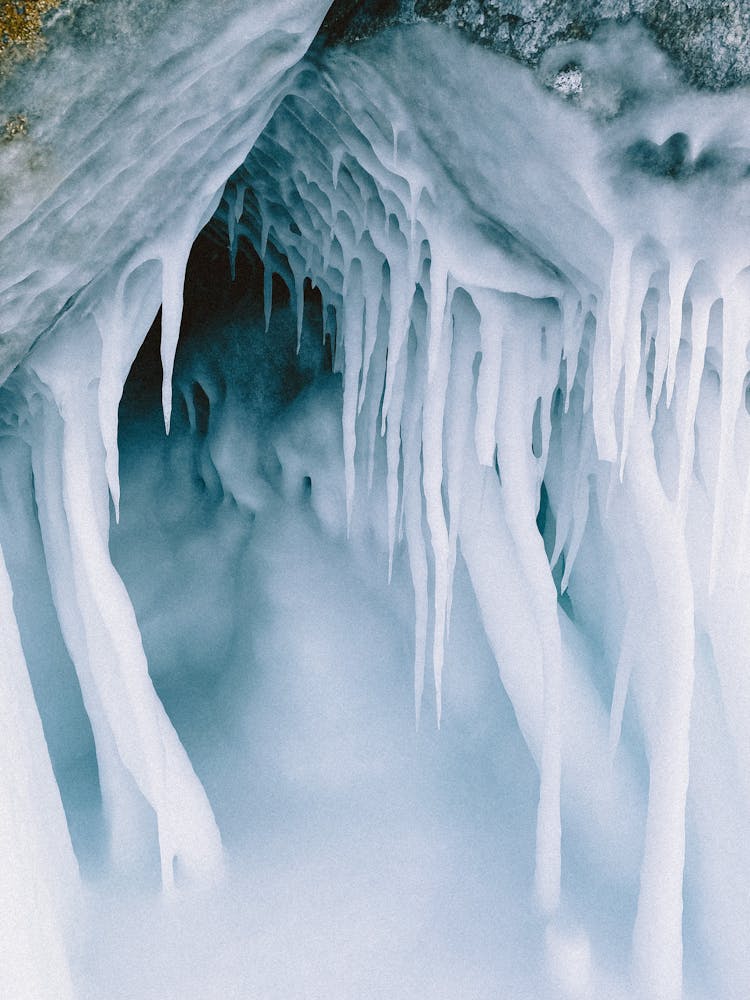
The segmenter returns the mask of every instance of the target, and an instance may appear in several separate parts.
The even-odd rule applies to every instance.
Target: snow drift
[[[245,933],[259,955],[251,995],[420,995],[435,987],[413,944],[390,966],[371,920],[348,935],[329,912],[324,921],[349,958],[323,975],[309,958],[309,927],[293,949],[298,972],[267,967],[281,940],[264,883],[270,869],[303,911],[311,872],[289,883],[290,861],[265,857],[264,835],[301,845],[306,863],[344,850],[349,880],[402,840],[407,861],[383,877],[401,917],[401,936],[443,942],[439,903],[420,911],[409,898],[438,883],[430,846],[440,802],[460,828],[446,861],[488,903],[477,913],[458,891],[457,919],[476,931],[476,953],[453,951],[446,996],[746,996],[747,862],[741,849],[748,799],[747,633],[750,434],[747,403],[750,288],[744,236],[750,149],[743,125],[747,95],[687,94],[638,32],[625,29],[549,53],[539,75],[430,26],[397,29],[349,50],[302,55],[314,26],[282,35],[269,7],[268,25],[241,41],[232,27],[213,48],[162,65],[98,122],[106,138],[144,128],[142,151],[92,152],[89,131],[72,129],[65,178],[18,214],[2,240],[7,367],[38,337],[2,387],[3,544],[15,589],[20,640],[7,581],[3,589],[11,766],[3,770],[3,793],[16,810],[3,834],[13,863],[4,869],[14,906],[7,971],[13,996],[97,995],[85,963],[97,934],[71,935],[72,914],[102,905],[83,898],[68,825],[84,870],[97,837],[108,849],[94,878],[103,899],[122,900],[113,873],[158,870],[171,920],[201,939],[203,904],[225,921],[257,891]],[[100,979],[107,995],[222,996],[241,989],[235,945],[213,981],[195,972],[150,986]],[[93,748],[105,833],[79,832],[86,812],[64,775],[83,745]],[[215,261],[218,241],[237,290],[216,292],[216,263],[182,314],[189,253]],[[502,786],[517,813],[500,808],[483,769],[499,738],[510,762]],[[497,885],[470,874],[495,823]],[[380,906],[377,890],[354,879],[358,889],[328,907]],[[517,924],[503,948],[486,931],[505,909]],[[251,728],[254,810],[240,807]],[[23,645],[50,747],[56,782],[29,684]],[[316,814],[309,799],[328,804],[338,824]],[[300,839],[298,814],[307,808],[312,836]],[[453,779],[437,780],[449,747]],[[561,98],[573,65],[580,85]],[[72,662],[64,691],[54,675]],[[542,971],[522,972],[543,951]],[[500,684],[481,672],[493,660]],[[35,891],[34,916],[20,904]],[[301,23],[287,4],[284,25]]]

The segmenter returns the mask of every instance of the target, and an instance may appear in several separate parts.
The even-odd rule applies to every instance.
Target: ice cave
[[[518,59],[407,2],[375,29],[332,39],[328,0],[114,0],[0,4],[0,796],[0,998],[15,1000],[746,1000],[750,995],[750,863],[742,843],[750,818],[750,99],[746,81],[715,89],[692,81],[642,17],[604,15],[588,30],[554,36],[533,59]],[[16,20],[39,8],[45,43],[26,57],[2,62]],[[348,3],[358,17],[385,5]]]

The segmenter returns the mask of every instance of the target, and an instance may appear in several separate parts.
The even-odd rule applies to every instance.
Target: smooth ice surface
[[[65,909],[64,893],[75,894],[78,871],[64,817],[59,790],[54,777],[27,670],[13,607],[13,595],[4,559],[0,551],[0,610],[2,617],[0,644],[2,651],[2,726],[5,735],[1,768],[4,806],[0,830],[3,860],[2,873],[3,922],[0,983],[6,996],[26,996],[71,998],[73,993],[59,922],[59,909]]]
[[[747,400],[750,288],[744,234],[748,178],[747,94],[687,94],[638,30],[625,28],[546,54],[543,77],[576,63],[583,87],[568,103],[526,70],[436,27],[401,28],[352,48],[302,56],[316,23],[288,5],[267,5],[254,28],[236,10],[203,53],[176,31],[136,100],[123,74],[117,112],[99,117],[102,137],[151,128],[140,147],[108,146],[99,165],[88,132],[65,130],[69,172],[36,203],[13,200],[2,251],[8,366],[40,338],[1,390],[2,541],[17,602],[0,579],[10,669],[2,708],[29,721],[14,728],[19,764],[2,781],[26,796],[8,840],[42,808],[60,820],[12,867],[13,893],[40,875],[51,891],[35,921],[19,912],[14,977],[33,967],[48,992],[70,975],[74,997],[297,996],[746,997],[748,758],[747,632],[750,435]],[[58,788],[86,891],[77,884]],[[78,222],[87,240],[80,256],[70,250]],[[47,737],[41,738],[23,654]],[[63,107],[52,132],[82,111]],[[38,771],[31,798],[21,766]]]

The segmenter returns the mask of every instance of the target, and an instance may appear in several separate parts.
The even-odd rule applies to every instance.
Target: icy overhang
[[[171,417],[171,370],[180,327],[185,262],[198,231],[216,209],[228,229],[230,255],[247,239],[263,260],[267,286],[277,270],[291,288],[303,321],[305,285],[318,287],[343,389],[343,450],[348,506],[368,491],[376,445],[383,459],[390,555],[403,540],[415,589],[415,703],[431,663],[439,713],[442,657],[459,545],[504,685],[541,778],[536,885],[543,908],[553,913],[560,897],[561,821],[566,803],[618,862],[644,848],[634,952],[639,974],[659,1000],[681,996],[683,867],[696,620],[715,649],[732,751],[746,763],[747,672],[736,669],[737,651],[749,645],[724,626],[744,619],[750,522],[746,393],[748,291],[746,94],[709,98],[681,93],[670,79],[617,96],[634,64],[652,65],[638,37],[623,35],[619,58],[604,43],[576,48],[584,98],[566,103],[517,66],[429,26],[382,35],[355,49],[299,57],[307,40],[276,27],[189,51],[159,64],[159,88],[122,86],[112,107],[100,77],[92,89],[106,105],[91,126],[70,134],[60,175],[42,163],[39,199],[11,198],[3,247],[8,365],[39,337],[2,394],[6,433],[25,435],[31,448],[37,504],[58,608],[101,746],[100,761],[132,774],[157,815],[165,886],[174,878],[174,858],[200,873],[218,861],[218,836],[205,800],[154,696],[132,608],[108,557],[109,489],[117,504],[118,406],[126,374],[160,305],[165,418]],[[582,678],[564,600],[582,623],[613,621],[619,652],[609,715],[592,677]],[[645,842],[637,834],[627,766],[614,758],[630,686],[638,705],[651,779]],[[627,608],[593,593],[611,568]],[[92,105],[66,107],[58,122],[83,123]],[[545,503],[555,518],[553,541],[537,521]],[[170,766],[155,767],[164,731]],[[24,137],[6,148],[22,156]]]
[[[113,297],[119,281],[139,264],[153,259],[161,264],[164,292],[177,285],[193,238],[217,207],[226,180],[242,162],[295,78],[326,11],[325,3],[224,4],[219,13],[209,5],[186,2],[158,12],[139,36],[92,45],[56,44],[39,64],[22,69],[2,90],[4,112],[25,111],[30,130],[0,144],[0,378],[5,376],[84,288],[92,287],[92,298]],[[643,231],[680,229],[690,214],[693,230],[716,232],[715,218],[736,214],[720,204],[727,163],[743,164],[737,97],[702,98],[705,112],[696,118],[690,99],[681,106],[673,73],[636,30],[625,30],[592,44],[572,43],[548,52],[539,73],[546,81],[571,61],[583,69],[586,88],[576,107],[542,91],[532,72],[457,40],[414,45],[409,32],[376,38],[357,52],[338,49],[323,57],[340,78],[361,72],[374,78],[362,88],[382,87],[378,111],[406,155],[412,142],[421,144],[419,173],[439,175],[441,212],[456,241],[470,216],[490,246],[514,245],[516,255],[534,254],[597,294],[606,286],[615,233],[623,218],[637,217]],[[650,185],[655,194],[645,210],[639,177],[674,133],[687,135],[700,169],[691,180],[703,185],[705,210],[697,217],[675,193],[676,185]],[[649,81],[636,82],[640,63]],[[421,38],[438,38],[423,24]],[[603,124],[599,119],[615,111],[616,120]],[[613,207],[624,194],[627,209]],[[620,106],[624,94],[634,107]]]
[[[228,176],[241,163],[285,89],[285,76],[305,54],[328,7],[325,1],[282,0],[249,4],[235,0],[217,6],[189,1],[160,8],[156,17],[131,36],[91,45],[75,40],[54,45],[40,62],[22,68],[5,84],[1,101],[10,114],[22,109],[29,121],[28,133],[0,143],[0,379],[5,376],[81,290],[105,276],[119,273],[134,256],[165,261],[165,272],[212,213]],[[105,14],[117,25],[117,7]]]
[[[4,145],[6,177],[20,178],[20,188],[6,184],[0,241],[0,374],[7,375],[38,338],[74,340],[86,326],[94,330],[91,379],[100,379],[99,408],[110,486],[117,505],[117,409],[127,371],[161,305],[165,420],[171,412],[171,370],[181,322],[183,278],[192,243],[227,193],[230,230],[239,223],[245,200],[257,210],[246,234],[264,257],[271,225],[278,270],[301,289],[306,277],[328,294],[331,307],[342,306],[351,265],[364,263],[362,239],[383,255],[392,281],[402,284],[401,318],[394,314],[386,397],[393,395],[397,350],[407,334],[412,295],[420,292],[422,268],[445,272],[479,309],[482,295],[513,294],[555,303],[561,315],[568,391],[572,388],[587,316],[599,326],[588,383],[600,456],[624,464],[636,381],[635,339],[625,333],[649,293],[659,301],[653,382],[672,398],[683,300],[712,304],[742,268],[742,220],[748,208],[744,95],[687,96],[642,34],[631,29],[549,52],[543,71],[548,75],[574,58],[583,71],[584,92],[574,103],[543,87],[529,70],[468,43],[457,34],[428,24],[388,31],[352,49],[307,52],[324,8],[312,14],[287,3],[268,4],[251,16],[239,2],[215,18],[191,4],[168,16],[141,46],[129,46],[121,68],[104,65],[101,52],[54,50],[32,77],[27,106],[45,108],[30,133]],[[487,423],[482,460],[490,461],[492,433]],[[485,355],[495,351],[489,322]],[[639,65],[654,83],[638,82]]]

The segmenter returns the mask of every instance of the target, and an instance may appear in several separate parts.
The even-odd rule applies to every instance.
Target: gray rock
[[[392,23],[426,19],[449,24],[465,32],[478,43],[510,55],[529,65],[537,65],[546,51],[560,42],[589,39],[602,22],[640,20],[690,83],[708,89],[722,89],[750,81],[750,5],[742,0],[364,0],[336,0],[320,32],[327,43],[350,42]]]

